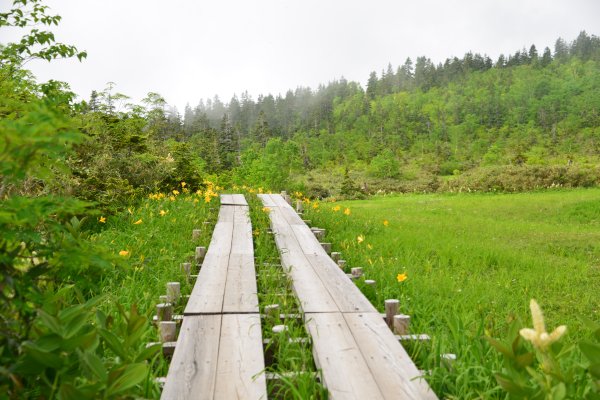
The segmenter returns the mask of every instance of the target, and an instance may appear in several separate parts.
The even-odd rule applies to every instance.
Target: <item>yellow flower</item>
[[[177,199],[173,196],[169,196],[169,200],[171,201],[175,201]]]
[[[142,219],[137,220],[139,221],[134,222],[135,225],[138,225],[142,223]]]
[[[389,225],[389,221],[388,220],[384,220],[383,223],[383,225],[387,227]]]
[[[253,233],[254,236],[258,236],[260,234],[260,230],[259,229],[255,229],[253,232]]]
[[[181,182],[181,187],[184,188],[185,188],[186,184],[187,186],[186,182]]]
[[[261,194],[263,193],[263,188],[261,187],[258,188],[258,193]]]
[[[166,215],[168,213],[166,211],[162,210],[160,210],[159,214],[162,216]]]
[[[175,195],[179,195],[181,193],[177,190],[174,190],[171,192]]]
[[[106,222],[106,218],[103,216],[102,215],[99,219],[100,224],[101,223],[105,223]]]
[[[319,207],[319,203],[315,202],[312,204],[313,209],[317,209]]]
[[[196,197],[193,201],[194,204],[199,202],[199,201]]]
[[[126,210],[130,213],[128,214],[133,214],[132,210],[129,208]]]
[[[363,242],[364,240],[364,236],[360,235],[357,238],[357,240],[359,244]]]
[[[129,255],[129,251],[123,250],[122,249],[119,253],[119,255],[124,257],[128,255]]]
[[[524,328],[519,331],[520,335],[525,339],[531,342],[533,346],[542,351],[545,351],[551,344],[559,339],[566,332],[567,327],[563,325],[556,328],[552,333],[548,334],[546,331],[543,315],[541,309],[535,300],[531,299],[530,304],[530,308],[532,316],[533,325],[533,329],[529,328]]]
[[[367,248],[370,250],[374,249],[372,248],[374,247],[370,244],[367,244]]]
[[[403,274],[398,274],[397,276],[397,280],[398,282],[402,282],[406,280],[408,278],[406,273],[401,273]]]
[[[263,206],[262,211],[266,213],[270,213],[271,211],[272,210],[268,207],[264,207]]]
[[[335,206],[331,209],[335,212],[337,212],[342,208],[338,205]]]
[[[350,215],[351,213],[351,212],[349,208],[345,208],[344,213],[346,215]]]

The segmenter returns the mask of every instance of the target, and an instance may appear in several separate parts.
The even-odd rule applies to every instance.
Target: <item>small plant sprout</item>
[[[533,323],[533,329],[529,328],[522,328],[519,332],[522,337],[532,343],[535,348],[543,352],[547,350],[550,345],[560,339],[567,330],[566,326],[562,325],[558,327],[550,334],[546,332],[543,314],[540,307],[534,299],[531,299],[530,306]]]

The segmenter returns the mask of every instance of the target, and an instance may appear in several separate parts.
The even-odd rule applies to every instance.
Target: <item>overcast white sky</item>
[[[282,94],[299,86],[315,87],[341,76],[365,84],[371,71],[381,72],[390,61],[395,68],[408,57],[427,56],[437,63],[451,56],[461,56],[468,51],[486,53],[494,59],[501,53],[508,54],[535,43],[540,53],[546,45],[552,49],[556,38],[560,36],[571,42],[581,30],[600,36],[600,0],[430,0],[372,0],[366,1],[344,0],[161,0],[45,0],[53,12],[63,17],[60,26],[54,29],[57,39],[87,51],[89,57],[81,63],[75,60],[48,62],[35,61],[27,65],[41,81],[52,79],[67,81],[82,98],[87,99],[93,89],[102,90],[110,80],[116,83],[116,90],[138,101],[149,91],[159,92],[182,112],[186,103],[195,106],[200,99],[219,95],[224,102],[246,90],[255,98],[262,93]],[[1,42],[15,37],[10,32],[2,33]],[[4,9],[9,0],[1,0]]]

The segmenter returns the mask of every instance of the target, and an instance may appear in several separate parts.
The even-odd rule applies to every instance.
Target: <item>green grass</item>
[[[320,203],[317,209],[307,206],[306,217],[316,226],[327,229],[326,241],[333,242],[333,251],[340,251],[350,267],[363,267],[366,279],[376,279],[376,290],[365,293],[380,310],[386,298],[400,298],[402,312],[412,315],[413,333],[428,333],[433,337],[428,357],[416,357],[423,367],[434,369],[432,384],[438,393],[459,398],[480,398],[501,397],[491,371],[501,369],[499,358],[481,338],[486,335],[503,338],[511,321],[517,320],[522,327],[531,325],[528,306],[531,298],[537,299],[545,312],[549,330],[564,323],[570,328],[566,341],[574,342],[588,334],[584,327],[583,319],[599,320],[598,288],[600,284],[600,189],[513,194],[406,195],[336,203]],[[438,353],[454,353],[458,355],[457,366],[451,372],[439,367]],[[408,280],[398,283],[396,275],[407,272]],[[345,207],[351,211],[350,215],[343,215]],[[332,207],[342,206],[336,213]],[[365,239],[359,244],[358,235]],[[416,349],[422,356],[424,349]]]
[[[92,236],[91,240],[112,250],[123,272],[105,278],[101,285],[105,300],[102,308],[109,313],[114,313],[118,304],[127,309],[135,304],[143,315],[150,321],[156,312],[156,304],[160,303],[159,296],[166,295],[166,282],[181,282],[181,295],[189,295],[192,288],[192,282],[188,282],[180,264],[184,262],[191,262],[193,266],[195,246],[208,246],[218,211],[218,198],[206,203],[203,197],[195,194],[183,193],[178,195],[169,194],[160,198],[146,198],[132,205],[125,211],[117,215],[107,216],[105,223],[97,222],[101,230]],[[168,360],[160,356],[154,360],[153,371],[154,377],[165,376],[168,370]],[[144,329],[146,330],[140,347],[144,347],[146,343],[159,341],[158,330],[149,322]],[[147,384],[153,386],[147,397],[160,397],[160,391],[151,376]],[[181,314],[186,302],[182,300],[174,307],[174,314]],[[196,228],[202,229],[199,240],[192,240],[192,231]],[[118,255],[122,251],[127,251],[126,255]],[[198,272],[193,268],[193,274]]]

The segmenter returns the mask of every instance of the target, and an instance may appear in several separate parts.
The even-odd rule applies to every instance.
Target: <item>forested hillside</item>
[[[224,105],[217,97],[185,110],[180,137],[201,145],[199,151],[209,173],[233,169],[234,180],[281,186],[289,174],[298,183],[310,186],[320,183],[339,185],[346,169],[359,182],[372,182],[377,187],[405,190],[451,188],[440,176],[458,176],[466,172],[489,174],[484,167],[512,165],[528,171],[527,165],[546,177],[528,183],[535,185],[547,183],[581,185],[593,184],[584,168],[596,166],[599,142],[600,72],[600,39],[582,32],[570,45],[558,38],[553,51],[546,47],[540,55],[534,45],[507,57],[501,55],[495,62],[485,55],[467,53],[462,59],[447,59],[443,64],[435,65],[426,57],[418,57],[414,65],[410,58],[395,70],[390,64],[381,74],[371,73],[365,91],[359,84],[341,79],[315,89],[299,88],[282,96],[259,96],[255,102],[246,93]],[[333,171],[337,179],[327,180],[320,171]],[[570,166],[578,171],[555,170],[554,166]],[[280,172],[274,176],[268,175],[270,166]],[[463,177],[461,182],[468,186],[469,180]],[[314,177],[313,183],[305,177]]]

